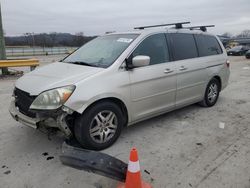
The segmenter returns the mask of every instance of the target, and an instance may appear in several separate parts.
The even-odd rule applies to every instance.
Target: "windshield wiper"
[[[73,62],[67,62],[65,63],[70,63],[80,65],[84,65],[93,67],[97,67],[97,65],[84,62],[80,61],[75,61]]]

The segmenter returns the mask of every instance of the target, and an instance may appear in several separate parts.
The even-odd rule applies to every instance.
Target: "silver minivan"
[[[55,127],[62,131],[67,138],[75,137],[82,146],[92,149],[99,150],[106,148],[113,144],[119,136],[123,127],[197,102],[203,106],[210,107],[216,103],[220,92],[227,86],[230,72],[227,54],[220,40],[215,36],[206,32],[176,27],[177,28],[151,28],[147,29],[141,28],[128,32],[107,34],[96,38],[89,42],[61,61],[44,66],[24,75],[16,82],[10,109],[10,113],[15,120],[34,128],[49,127]]]

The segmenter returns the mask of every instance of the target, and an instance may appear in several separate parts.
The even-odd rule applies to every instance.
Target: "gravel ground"
[[[152,184],[156,188],[188,187],[229,188],[250,188],[250,182],[250,115],[250,61],[242,57],[230,57],[231,63],[231,72],[230,83],[226,89],[222,92],[217,104],[211,108],[204,108],[194,105],[139,123],[124,130],[119,140],[111,147],[103,151],[120,159],[127,162],[131,147],[136,146],[139,152],[142,175],[144,179]],[[59,158],[61,146],[63,139],[60,135],[51,136],[51,140],[45,134],[15,122],[8,113],[8,107],[15,77],[0,78],[0,188],[37,188],[50,187],[57,188],[62,187],[107,188],[116,187],[117,182],[101,176],[70,168],[61,164]],[[39,57],[42,65],[62,58],[62,56]]]

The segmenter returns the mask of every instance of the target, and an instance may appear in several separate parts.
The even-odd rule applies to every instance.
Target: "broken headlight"
[[[71,85],[72,86],[67,86],[46,91],[40,94],[33,102],[30,107],[30,109],[45,110],[53,110],[58,108],[62,106],[68,99],[71,95],[75,89],[75,86]]]

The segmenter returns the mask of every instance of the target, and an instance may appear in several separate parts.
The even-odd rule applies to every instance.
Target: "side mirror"
[[[139,55],[137,56],[136,56],[132,59],[132,63],[133,67],[140,67],[149,65],[150,61],[150,57],[149,56]]]

